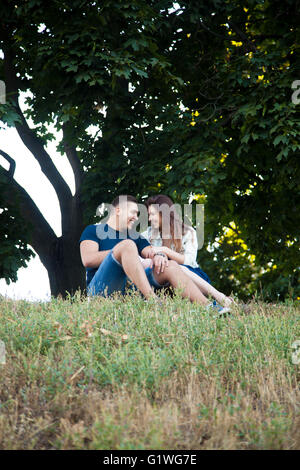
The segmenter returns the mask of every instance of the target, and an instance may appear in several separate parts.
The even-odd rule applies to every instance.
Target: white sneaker
[[[230,313],[230,307],[223,307],[220,305],[216,303],[211,303],[206,306],[207,309],[212,309],[217,310],[218,314],[218,316],[221,316],[227,313]]]

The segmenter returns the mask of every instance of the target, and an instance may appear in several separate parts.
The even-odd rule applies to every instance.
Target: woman
[[[204,295],[210,296],[216,299],[224,308],[219,309],[220,314],[229,311],[229,307],[233,300],[220,292],[211,285],[208,277],[199,267],[196,260],[198,246],[196,232],[193,228],[188,226],[180,219],[175,210],[168,210],[168,217],[163,218],[163,214],[164,208],[174,208],[174,203],[167,195],[158,195],[150,197],[146,202],[148,211],[149,221],[151,225],[142,235],[150,242],[156,252],[162,253],[170,259],[175,260],[192,279]],[[142,262],[146,266],[148,259]]]

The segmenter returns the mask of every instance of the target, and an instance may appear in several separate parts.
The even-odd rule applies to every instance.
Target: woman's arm
[[[168,258],[174,260],[179,264],[192,265],[196,262],[198,246],[196,234],[194,229],[188,229],[183,237],[182,241],[182,245],[184,252],[183,254],[176,252],[176,251],[164,246],[160,247],[152,247],[158,252],[162,252],[166,254]]]
[[[169,259],[171,259],[175,261],[179,264],[183,264],[184,262],[184,254],[177,253],[176,251],[169,248],[165,246],[160,246],[162,247],[152,247],[155,251],[156,253],[161,252],[167,255]]]
[[[184,253],[184,263],[182,264],[194,266],[198,264],[197,263],[196,261],[197,257],[198,245],[196,232],[193,228],[189,228],[183,237],[182,242]]]

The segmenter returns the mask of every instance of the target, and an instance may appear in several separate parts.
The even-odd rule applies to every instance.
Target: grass
[[[90,302],[78,295],[67,300],[55,299],[48,303],[33,303],[2,298],[0,302],[0,338],[6,346],[6,364],[0,365],[0,449],[259,449],[300,449],[299,378],[300,365],[293,364],[291,344],[300,338],[299,304],[291,302],[270,304],[252,301],[250,313],[246,315],[237,307],[230,317],[214,319],[211,313],[176,296],[165,300],[163,307],[144,301],[137,295],[111,299],[94,298]]]

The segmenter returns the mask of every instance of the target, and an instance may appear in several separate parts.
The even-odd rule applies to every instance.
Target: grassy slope
[[[0,299],[0,337],[6,344],[6,365],[0,365],[0,449],[300,449],[299,380],[300,365],[294,365],[291,360],[291,343],[300,338],[299,305],[290,303],[271,305],[253,302],[250,314],[244,316],[238,308],[231,317],[216,320],[207,311],[177,297],[166,300],[162,309],[135,296],[122,299],[109,300],[100,298],[88,302],[79,296],[71,301],[56,300],[43,304]]]

